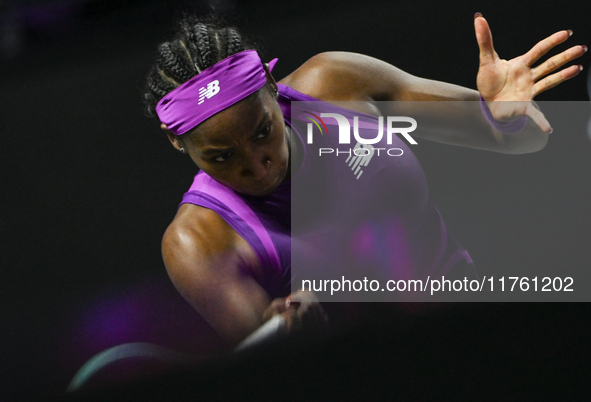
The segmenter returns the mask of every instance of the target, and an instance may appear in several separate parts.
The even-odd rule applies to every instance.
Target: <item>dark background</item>
[[[219,348],[219,339],[187,306],[168,281],[160,255],[160,240],[196,170],[189,159],[174,151],[155,120],[143,116],[142,89],[158,43],[171,38],[175,20],[184,11],[205,14],[212,5],[263,47],[265,59],[280,58],[274,76],[283,77],[317,52],[332,50],[359,52],[383,59],[412,74],[474,88],[478,62],[478,50],[473,31],[473,13],[482,12],[491,25],[497,53],[508,59],[524,53],[539,40],[562,28],[575,30],[568,44],[591,44],[590,6],[580,1],[561,2],[457,1],[450,2],[350,1],[184,1],[130,0],[114,2],[100,0],[0,2],[2,45],[0,76],[0,99],[2,198],[1,333],[0,399],[48,398],[61,394],[80,366],[100,350],[126,342],[148,342],[208,356]],[[511,272],[512,267],[534,266],[559,272],[561,268],[588,270],[591,259],[590,236],[591,150],[583,119],[566,128],[556,127],[547,149],[532,155],[510,156],[421,142],[415,151],[426,171],[434,201],[451,229],[485,273]],[[587,101],[586,80],[590,57],[580,59],[586,70],[580,76],[539,96],[538,100]],[[586,306],[578,306],[581,321],[589,318]],[[568,307],[555,306],[556,315]]]

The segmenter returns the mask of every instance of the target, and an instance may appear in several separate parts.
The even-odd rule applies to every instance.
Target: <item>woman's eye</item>
[[[257,139],[265,138],[265,137],[269,135],[271,126],[271,124],[268,124],[268,125],[264,127],[264,129],[260,132],[256,138]]]
[[[223,162],[227,160],[231,155],[230,153],[224,153],[218,156],[214,159],[217,162]]]

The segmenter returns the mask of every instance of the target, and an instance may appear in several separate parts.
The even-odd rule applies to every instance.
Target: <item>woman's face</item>
[[[242,194],[261,196],[272,193],[287,177],[289,165],[289,140],[286,134],[282,112],[268,83],[260,90],[203,122],[179,141],[199,168],[219,182]],[[178,147],[172,137],[173,146]]]

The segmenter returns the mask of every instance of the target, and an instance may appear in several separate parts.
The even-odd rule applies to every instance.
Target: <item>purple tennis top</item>
[[[461,276],[474,276],[471,257],[450,235],[438,211],[431,202],[423,170],[408,146],[394,134],[391,147],[404,151],[404,157],[375,157],[371,161],[361,158],[342,158],[342,163],[335,163],[329,157],[311,158],[309,145],[304,145],[305,125],[298,116],[292,116],[292,102],[302,101],[322,103],[324,112],[336,112],[350,119],[361,114],[320,101],[279,83],[279,103],[285,120],[304,150],[304,158],[302,164],[291,180],[281,184],[274,193],[262,198],[240,194],[217,182],[201,170],[195,177],[193,183],[183,197],[181,204],[190,203],[213,210],[221,216],[254,250],[265,274],[270,280],[260,284],[273,298],[285,296],[291,292],[292,266],[292,212],[299,217],[293,235],[298,236],[303,226],[320,227],[328,216],[346,222],[349,246],[343,255],[345,259],[361,259],[387,268],[389,277],[403,279],[430,275],[434,276],[449,275],[452,270],[460,272]],[[297,191],[300,183],[330,195],[330,200],[315,204],[312,212],[296,210],[307,201],[302,201],[307,195]],[[324,119],[328,126],[328,135],[314,137],[315,147],[338,147],[338,127]],[[350,212],[361,207],[371,212],[369,219],[358,219]],[[318,237],[320,242],[336,238],[344,231],[341,224],[334,234],[327,236],[325,230]],[[377,120],[375,116],[363,115],[369,119]],[[336,129],[337,135],[329,135]]]

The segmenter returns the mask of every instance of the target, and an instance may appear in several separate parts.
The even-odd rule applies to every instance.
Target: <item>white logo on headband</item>
[[[207,84],[207,87],[203,87],[199,89],[199,100],[198,104],[204,103],[205,97],[210,98],[219,93],[220,89],[218,80],[215,80]]]

